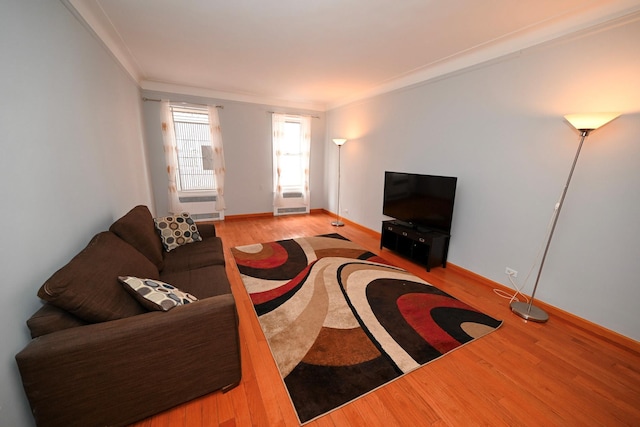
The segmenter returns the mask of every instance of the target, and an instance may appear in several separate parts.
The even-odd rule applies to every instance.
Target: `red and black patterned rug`
[[[232,248],[233,255],[253,304],[261,326],[301,423],[305,423],[345,404],[457,348],[498,328],[502,322],[485,315],[406,271],[393,266],[383,259],[337,234],[294,239]]]

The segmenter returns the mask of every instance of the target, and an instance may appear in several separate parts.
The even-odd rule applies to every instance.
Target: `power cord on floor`
[[[513,279],[514,274],[512,273],[507,275],[515,291],[513,294],[509,294],[509,293],[501,289],[494,288],[493,291],[499,296],[506,299],[510,299],[509,304],[514,301],[520,301],[518,295],[522,296],[525,301],[523,302],[528,303],[530,299],[524,294],[520,291],[526,286],[526,280],[520,288]]]
[[[548,224],[544,238],[541,243],[538,252],[530,269],[526,276],[522,286],[518,286],[514,279],[515,273],[511,272],[507,274],[509,280],[515,291],[512,295],[503,290],[495,288],[493,289],[494,293],[503,298],[509,299],[509,305],[514,301],[520,302],[519,295],[523,298],[525,303],[529,303],[529,297],[522,293],[521,291],[525,288],[531,274],[541,258],[543,249],[547,241],[552,229],[554,220],[560,206],[560,202],[557,202],[555,206]]]

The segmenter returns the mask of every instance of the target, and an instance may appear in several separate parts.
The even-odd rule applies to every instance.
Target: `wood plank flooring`
[[[381,251],[377,234],[349,223],[343,228],[331,227],[332,216],[320,214],[267,218],[231,219],[216,223],[218,235],[223,239],[227,260],[227,271],[238,306],[242,349],[243,378],[240,385],[227,393],[216,392],[134,424],[133,427],[256,426],[295,426],[299,424],[230,252],[232,246],[337,232],[489,315],[505,321],[500,329],[429,364],[345,406],[307,424],[309,427],[378,426],[640,426],[640,356],[638,342],[615,339],[579,319],[552,314],[547,324],[528,323],[511,313],[506,300],[497,296],[488,282],[455,267],[432,269],[430,273],[385,249]]]

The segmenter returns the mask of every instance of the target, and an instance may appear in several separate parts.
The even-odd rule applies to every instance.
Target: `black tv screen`
[[[449,233],[451,229],[457,179],[456,177],[437,176],[385,171],[385,177],[383,207],[383,214],[415,228],[426,230],[434,230]]]

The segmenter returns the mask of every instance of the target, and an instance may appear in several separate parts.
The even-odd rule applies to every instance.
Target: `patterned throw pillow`
[[[150,310],[155,310],[168,311],[176,306],[188,304],[197,301],[196,297],[188,293],[181,291],[175,287],[162,281],[151,279],[145,279],[129,276],[119,276],[118,279],[124,284],[126,289],[145,307]]]
[[[155,225],[161,236],[162,243],[166,251],[168,252],[182,245],[202,240],[195,223],[188,213],[183,213],[178,215],[170,216],[159,218],[154,218]]]

